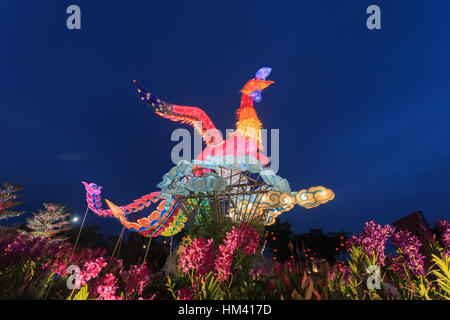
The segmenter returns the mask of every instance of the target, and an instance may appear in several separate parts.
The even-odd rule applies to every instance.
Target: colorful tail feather
[[[100,216],[111,216],[116,218],[128,229],[147,237],[155,237],[159,235],[170,236],[180,231],[184,225],[185,219],[174,200],[172,201],[167,211],[165,209],[165,200],[158,197],[161,192],[154,192],[144,196],[125,206],[117,206],[105,198],[109,209],[102,209],[101,192],[102,187],[92,183],[82,182],[86,190],[86,198],[89,208],[96,214]],[[134,219],[137,221],[131,221],[126,217],[131,213],[139,212],[153,204],[159,202],[156,208],[147,217]]]
[[[90,209],[96,214],[100,216],[113,216],[112,210],[108,209],[103,209],[102,205],[101,196],[101,191],[102,187],[97,185],[94,183],[88,183],[83,181],[86,191],[86,200]],[[161,200],[158,196],[161,192],[152,192],[152,193],[145,195],[140,198],[135,200],[131,203],[127,205],[119,207],[124,213],[126,215],[133,212],[137,212],[141,211],[152,204],[157,202]]]

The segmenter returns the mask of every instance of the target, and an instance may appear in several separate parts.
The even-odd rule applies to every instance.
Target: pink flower
[[[192,288],[186,287],[183,288],[178,290],[178,300],[195,300],[194,294],[193,293],[191,289]]]
[[[107,263],[103,257],[100,257],[96,259],[97,260],[86,262],[84,265],[85,269],[82,270],[79,277],[81,285],[84,286],[89,280],[97,277],[101,270],[105,267],[106,267]]]
[[[231,232],[227,232],[224,244],[219,245],[219,253],[215,263],[215,269],[220,280],[221,281],[225,281],[231,275],[231,268],[234,256],[239,249],[245,257],[256,253],[256,251],[259,245],[260,236],[256,229],[246,223],[242,223],[238,228],[234,227],[232,228]]]
[[[5,242],[0,244],[1,249],[0,254],[0,266],[5,265],[11,265],[25,259],[36,261],[45,258],[52,259],[58,249],[58,245],[55,243],[39,237],[30,237],[25,235],[19,234],[12,242],[8,244]]]
[[[255,228],[245,223],[243,223],[237,227],[233,227],[231,231],[227,232],[223,244],[220,244],[217,252],[215,251],[213,239],[206,240],[202,238],[193,240],[190,246],[184,247],[181,254],[180,263],[183,273],[193,269],[196,275],[203,276],[211,271],[215,271],[216,275],[221,281],[225,281],[230,276],[232,264],[235,257],[239,252],[244,256],[254,255],[259,246],[260,236]]]
[[[447,221],[442,219],[438,219],[435,224],[441,233],[440,241],[444,249],[443,253],[444,257],[450,256],[450,222]]]
[[[126,277],[127,277],[126,282],[127,288],[126,292],[125,292],[127,296],[132,294],[138,288],[138,295],[141,296],[144,288],[147,284],[151,274],[146,265],[143,264],[139,266],[137,265],[132,265],[128,271]]]
[[[241,240],[240,248],[245,256],[247,256],[255,254],[257,249],[259,246],[260,236],[256,229],[253,227],[245,223],[242,223],[239,229]]]
[[[51,271],[54,273],[60,275],[58,276],[62,276],[66,273],[67,267],[66,263],[60,260],[58,260],[54,262],[51,268]]]
[[[388,225],[382,226],[377,224],[373,221],[369,221],[371,222],[366,222],[366,226],[363,232],[360,236],[353,235],[349,240],[349,244],[357,247],[362,246],[366,254],[371,257],[376,256],[377,258],[377,262],[381,265],[385,265],[385,254],[384,252],[386,243],[393,231],[392,227]]]
[[[197,275],[206,275],[209,271],[214,262],[214,242],[212,239],[206,240],[201,238],[199,239],[194,239],[190,245],[183,248],[181,255],[180,264],[183,272],[187,272],[190,270],[194,270]]]
[[[103,285],[99,285],[96,290],[96,291],[99,296],[99,300],[121,300],[121,298],[115,296],[115,293],[118,287],[116,283],[117,281],[113,273],[108,273],[103,280]]]
[[[421,276],[425,275],[424,266],[424,256],[420,254],[420,248],[422,244],[417,237],[409,232],[402,230],[400,230],[392,233],[391,244],[399,250],[399,256],[393,259],[394,268],[402,270],[401,266],[404,264],[410,269],[413,274],[417,276]]]
[[[347,266],[340,263],[338,264],[334,264],[332,268],[328,271],[327,276],[330,281],[333,281],[338,273],[342,273],[342,281],[347,282],[352,278],[352,274],[350,268]]]
[[[250,270],[249,273],[253,280],[262,276],[269,276],[270,274],[270,266],[265,264],[263,268],[255,268]]]

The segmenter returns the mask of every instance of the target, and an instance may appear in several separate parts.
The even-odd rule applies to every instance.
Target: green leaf
[[[297,300],[304,300],[304,298],[300,295],[296,289],[294,289],[291,295],[292,299]],[[281,296],[282,300],[284,300],[283,297],[284,296]]]
[[[450,300],[450,257],[447,256],[443,259],[432,253],[432,259],[435,264],[440,270],[433,270],[432,273],[437,278],[435,281],[443,292],[445,294],[438,294],[447,300]]]
[[[79,292],[74,296],[72,300],[87,300],[87,299],[89,295],[88,289],[86,284],[85,286],[81,288]]]

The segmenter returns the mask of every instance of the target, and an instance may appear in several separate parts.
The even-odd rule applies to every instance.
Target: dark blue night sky
[[[269,78],[276,83],[263,92],[263,101],[255,106],[264,128],[280,128],[280,175],[288,179],[294,191],[319,184],[332,188],[337,195],[333,201],[311,210],[298,207],[285,215],[292,223],[295,232],[304,232],[311,228],[321,228],[327,231],[360,231],[365,221],[373,220],[381,224],[390,223],[416,210],[422,210],[428,221],[450,217],[448,186],[450,179],[450,3],[446,1],[331,1],[235,1],[34,1],[0,1],[0,32],[2,43],[0,54],[1,141],[0,180],[22,185],[26,203],[20,207],[30,212],[41,207],[42,202],[54,201],[70,206],[75,214],[82,215],[86,207],[84,189],[80,181],[96,182],[104,187],[104,196],[118,204],[126,204],[144,194],[157,190],[156,185],[171,167],[170,150],[177,143],[169,141],[172,130],[182,126],[159,117],[140,101],[129,79],[130,74],[156,94],[169,102],[203,107],[219,129],[233,128],[240,99],[239,89],[261,66],[274,68]],[[82,30],[70,32],[66,27],[66,7],[71,4],[80,5],[82,12]],[[366,27],[366,8],[372,4],[380,5],[382,14],[382,30],[369,31]],[[115,232],[121,227],[114,219],[99,218],[90,212],[87,222],[102,223],[105,231]]]

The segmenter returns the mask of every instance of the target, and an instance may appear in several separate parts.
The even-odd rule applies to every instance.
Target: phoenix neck
[[[237,112],[237,116],[238,120],[236,124],[236,130],[234,135],[238,135],[243,136],[255,141],[258,145],[258,146],[262,151],[262,145],[261,132],[262,124],[257,116],[255,108],[254,110],[253,99],[247,94],[243,94],[241,99],[241,103],[240,107]]]

